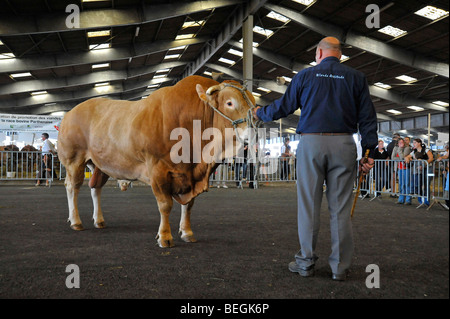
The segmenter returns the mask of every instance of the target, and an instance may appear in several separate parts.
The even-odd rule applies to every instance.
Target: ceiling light
[[[236,50],[231,48],[231,49],[228,50],[228,53],[238,56],[242,57],[243,56],[243,52]]]
[[[104,82],[100,83],[96,83],[95,86],[96,87],[101,87],[108,86],[111,84],[108,82]]]
[[[253,31],[259,34],[263,35],[267,37],[270,37],[274,32],[268,29],[264,29],[264,28],[257,26],[256,25],[253,29]]]
[[[390,109],[388,110],[386,111],[388,112],[396,115],[401,114],[402,114],[402,112],[392,109]]]
[[[34,91],[36,92],[31,92],[32,97],[33,96],[36,96],[48,94],[48,92],[46,91]]]
[[[417,106],[409,106],[406,108],[408,108],[414,111],[423,111],[424,109],[424,108]]]
[[[188,28],[191,27],[199,27],[204,25],[205,24],[205,20],[202,20],[198,21],[192,21],[184,22],[183,27],[182,25],[182,29]]]
[[[277,20],[281,22],[286,23],[290,21],[290,19],[280,14],[273,11],[272,11],[267,14],[267,17]]]
[[[264,92],[269,93],[272,91],[270,90],[262,87],[258,87],[257,90],[263,91]]]
[[[91,31],[87,32],[87,35],[89,38],[94,37],[98,37],[109,36],[111,35],[111,31],[109,30],[101,30],[99,31]]]
[[[54,116],[61,116],[65,115],[66,112],[64,111],[56,111],[58,112],[53,112],[49,115]]]
[[[436,20],[449,14],[449,12],[432,6],[427,6],[415,12],[415,14],[432,20]]]
[[[217,61],[224,63],[232,65],[236,63],[235,61],[228,59],[224,58],[221,58]]]
[[[111,44],[109,43],[103,43],[101,44],[93,44],[89,45],[89,50],[99,50],[104,49],[111,48]]]
[[[202,73],[208,76],[212,76],[212,72],[208,71],[205,71]]]
[[[182,55],[180,54],[173,54],[171,55],[167,55],[163,58],[166,60],[167,59],[176,59],[180,57]]]
[[[407,33],[407,31],[388,25],[383,28],[382,28],[377,31],[388,35],[389,35],[393,37],[398,37]]]
[[[411,83],[417,81],[417,78],[411,77],[406,75],[402,75],[397,77],[396,78],[396,79],[409,83]]]
[[[292,78],[286,76],[282,76],[282,78],[284,78],[287,82],[291,82],[292,80]]]
[[[150,84],[152,85],[148,85],[147,88],[149,89],[153,89],[159,87],[160,84]]]
[[[163,78],[167,77],[167,74],[162,74],[160,75],[154,75],[153,79],[154,78],[155,79],[159,78]]]
[[[314,3],[317,0],[292,0],[295,2],[299,3],[303,5],[308,6]]]
[[[259,97],[261,97],[261,94],[256,92],[252,92],[252,95]]]
[[[4,44],[0,39],[0,45],[4,45]]]
[[[316,61],[313,61],[309,63],[309,65],[314,66],[318,65],[317,64]]]
[[[94,64],[92,65],[92,69],[107,68],[111,67],[110,66],[110,63],[103,63],[99,64]]]
[[[186,39],[194,38],[195,35],[193,34],[180,34],[182,35],[177,35],[175,39],[175,40]]]
[[[30,72],[23,72],[25,73],[20,73],[10,74],[10,77],[14,79],[17,78],[27,77],[31,77],[32,76]]]
[[[446,107],[450,106],[448,105],[450,104],[442,101],[441,101],[435,101],[431,103],[441,106]]]
[[[169,51],[179,50],[183,50],[188,46],[186,45],[182,45],[184,46],[180,46],[169,49]]]
[[[374,84],[375,86],[385,89],[391,89],[392,87],[390,85],[382,83],[383,82],[378,82]]]

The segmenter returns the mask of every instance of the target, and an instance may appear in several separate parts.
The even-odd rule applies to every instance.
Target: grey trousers
[[[331,251],[329,258],[329,264],[333,273],[342,274],[350,267],[354,249],[352,227],[350,214],[352,205],[353,184],[356,177],[356,164],[357,152],[354,140],[351,135],[335,136],[309,135],[302,135],[297,150],[297,183],[298,205],[298,230],[300,245],[300,250],[295,256],[297,264],[304,269],[313,265],[318,258],[315,252],[320,225],[320,215],[324,180],[326,184],[326,194],[328,202],[328,208],[330,215]]]

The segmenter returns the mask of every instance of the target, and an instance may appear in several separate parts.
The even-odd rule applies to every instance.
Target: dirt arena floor
[[[325,195],[323,203],[320,232],[317,253],[316,275],[311,278],[304,278],[288,271],[288,265],[298,250],[295,185],[263,186],[258,189],[214,188],[198,197],[193,209],[192,226],[198,243],[184,243],[177,235],[181,205],[175,204],[170,219],[176,247],[168,249],[158,248],[155,238],[160,220],[156,202],[149,187],[141,186],[122,192],[115,186],[106,186],[103,191],[103,208],[107,229],[94,229],[92,222],[92,205],[89,188],[83,185],[79,199],[80,214],[86,230],[81,232],[72,231],[66,222],[68,215],[65,189],[63,185],[54,185],[50,188],[27,185],[12,185],[3,183],[0,187],[0,299],[21,298],[66,299],[73,298],[228,299],[334,299],[358,298],[379,299],[449,299],[449,212],[438,205],[429,209],[395,205],[395,199],[386,196],[380,201],[359,200],[353,220],[355,244],[354,260],[348,280],[344,282],[332,282],[328,259],[330,248],[329,220]],[[66,288],[66,280],[71,273],[66,271],[66,266],[76,264],[80,272],[80,288]],[[365,281],[372,272],[366,272],[367,265],[375,265],[379,267],[380,288],[368,288]]]

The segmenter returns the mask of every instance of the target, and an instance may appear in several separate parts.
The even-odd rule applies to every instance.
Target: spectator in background
[[[387,190],[388,179],[387,181],[387,173],[386,160],[388,159],[388,155],[386,150],[384,147],[384,141],[379,139],[378,145],[374,153],[374,160],[380,160],[375,162],[375,168],[374,172],[375,176],[375,181],[376,197],[381,198],[381,192],[384,186]]]
[[[49,133],[43,133],[41,137],[43,141],[42,152],[42,157],[41,166],[39,170],[38,178],[36,186],[40,186],[41,182],[41,179],[46,179],[46,186],[49,186],[49,179],[52,178],[52,167],[53,157],[56,153],[56,149],[53,143],[49,139]]]
[[[411,153],[411,150],[409,146],[406,146],[403,138],[398,138],[398,145],[393,148],[392,155],[392,159],[398,161],[393,165],[397,167],[398,176],[399,184],[399,196],[397,204],[411,205],[410,186],[410,170],[409,165],[405,161],[405,157]]]
[[[391,165],[391,166],[388,166],[388,171],[387,184],[388,182],[387,188],[390,188],[392,193],[396,193],[396,182],[395,165]],[[393,136],[392,141],[387,145],[386,149],[388,157],[388,159],[393,159],[392,156],[392,152],[394,148],[397,144],[400,137],[400,133],[394,133]],[[391,197],[396,197],[393,195],[391,195]],[[389,161],[388,164],[389,165]]]
[[[426,196],[424,200],[425,205],[429,206],[429,192],[427,192],[427,167],[428,167],[427,163],[431,164],[433,160],[433,155],[430,149],[426,149],[426,145],[422,143],[422,140],[417,138],[413,140],[413,144],[414,148],[413,152],[405,157],[405,162],[410,163],[412,159],[420,162],[414,163],[413,167],[414,171],[413,178],[413,193],[420,195],[418,198],[419,203],[422,204],[422,197]]]

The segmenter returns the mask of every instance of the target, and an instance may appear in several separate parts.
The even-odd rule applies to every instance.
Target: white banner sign
[[[38,115],[31,115],[9,114],[4,114],[0,113],[0,131],[28,132],[40,132],[38,133],[46,132],[50,133],[51,132],[59,131],[59,126],[63,117],[64,116]]]

